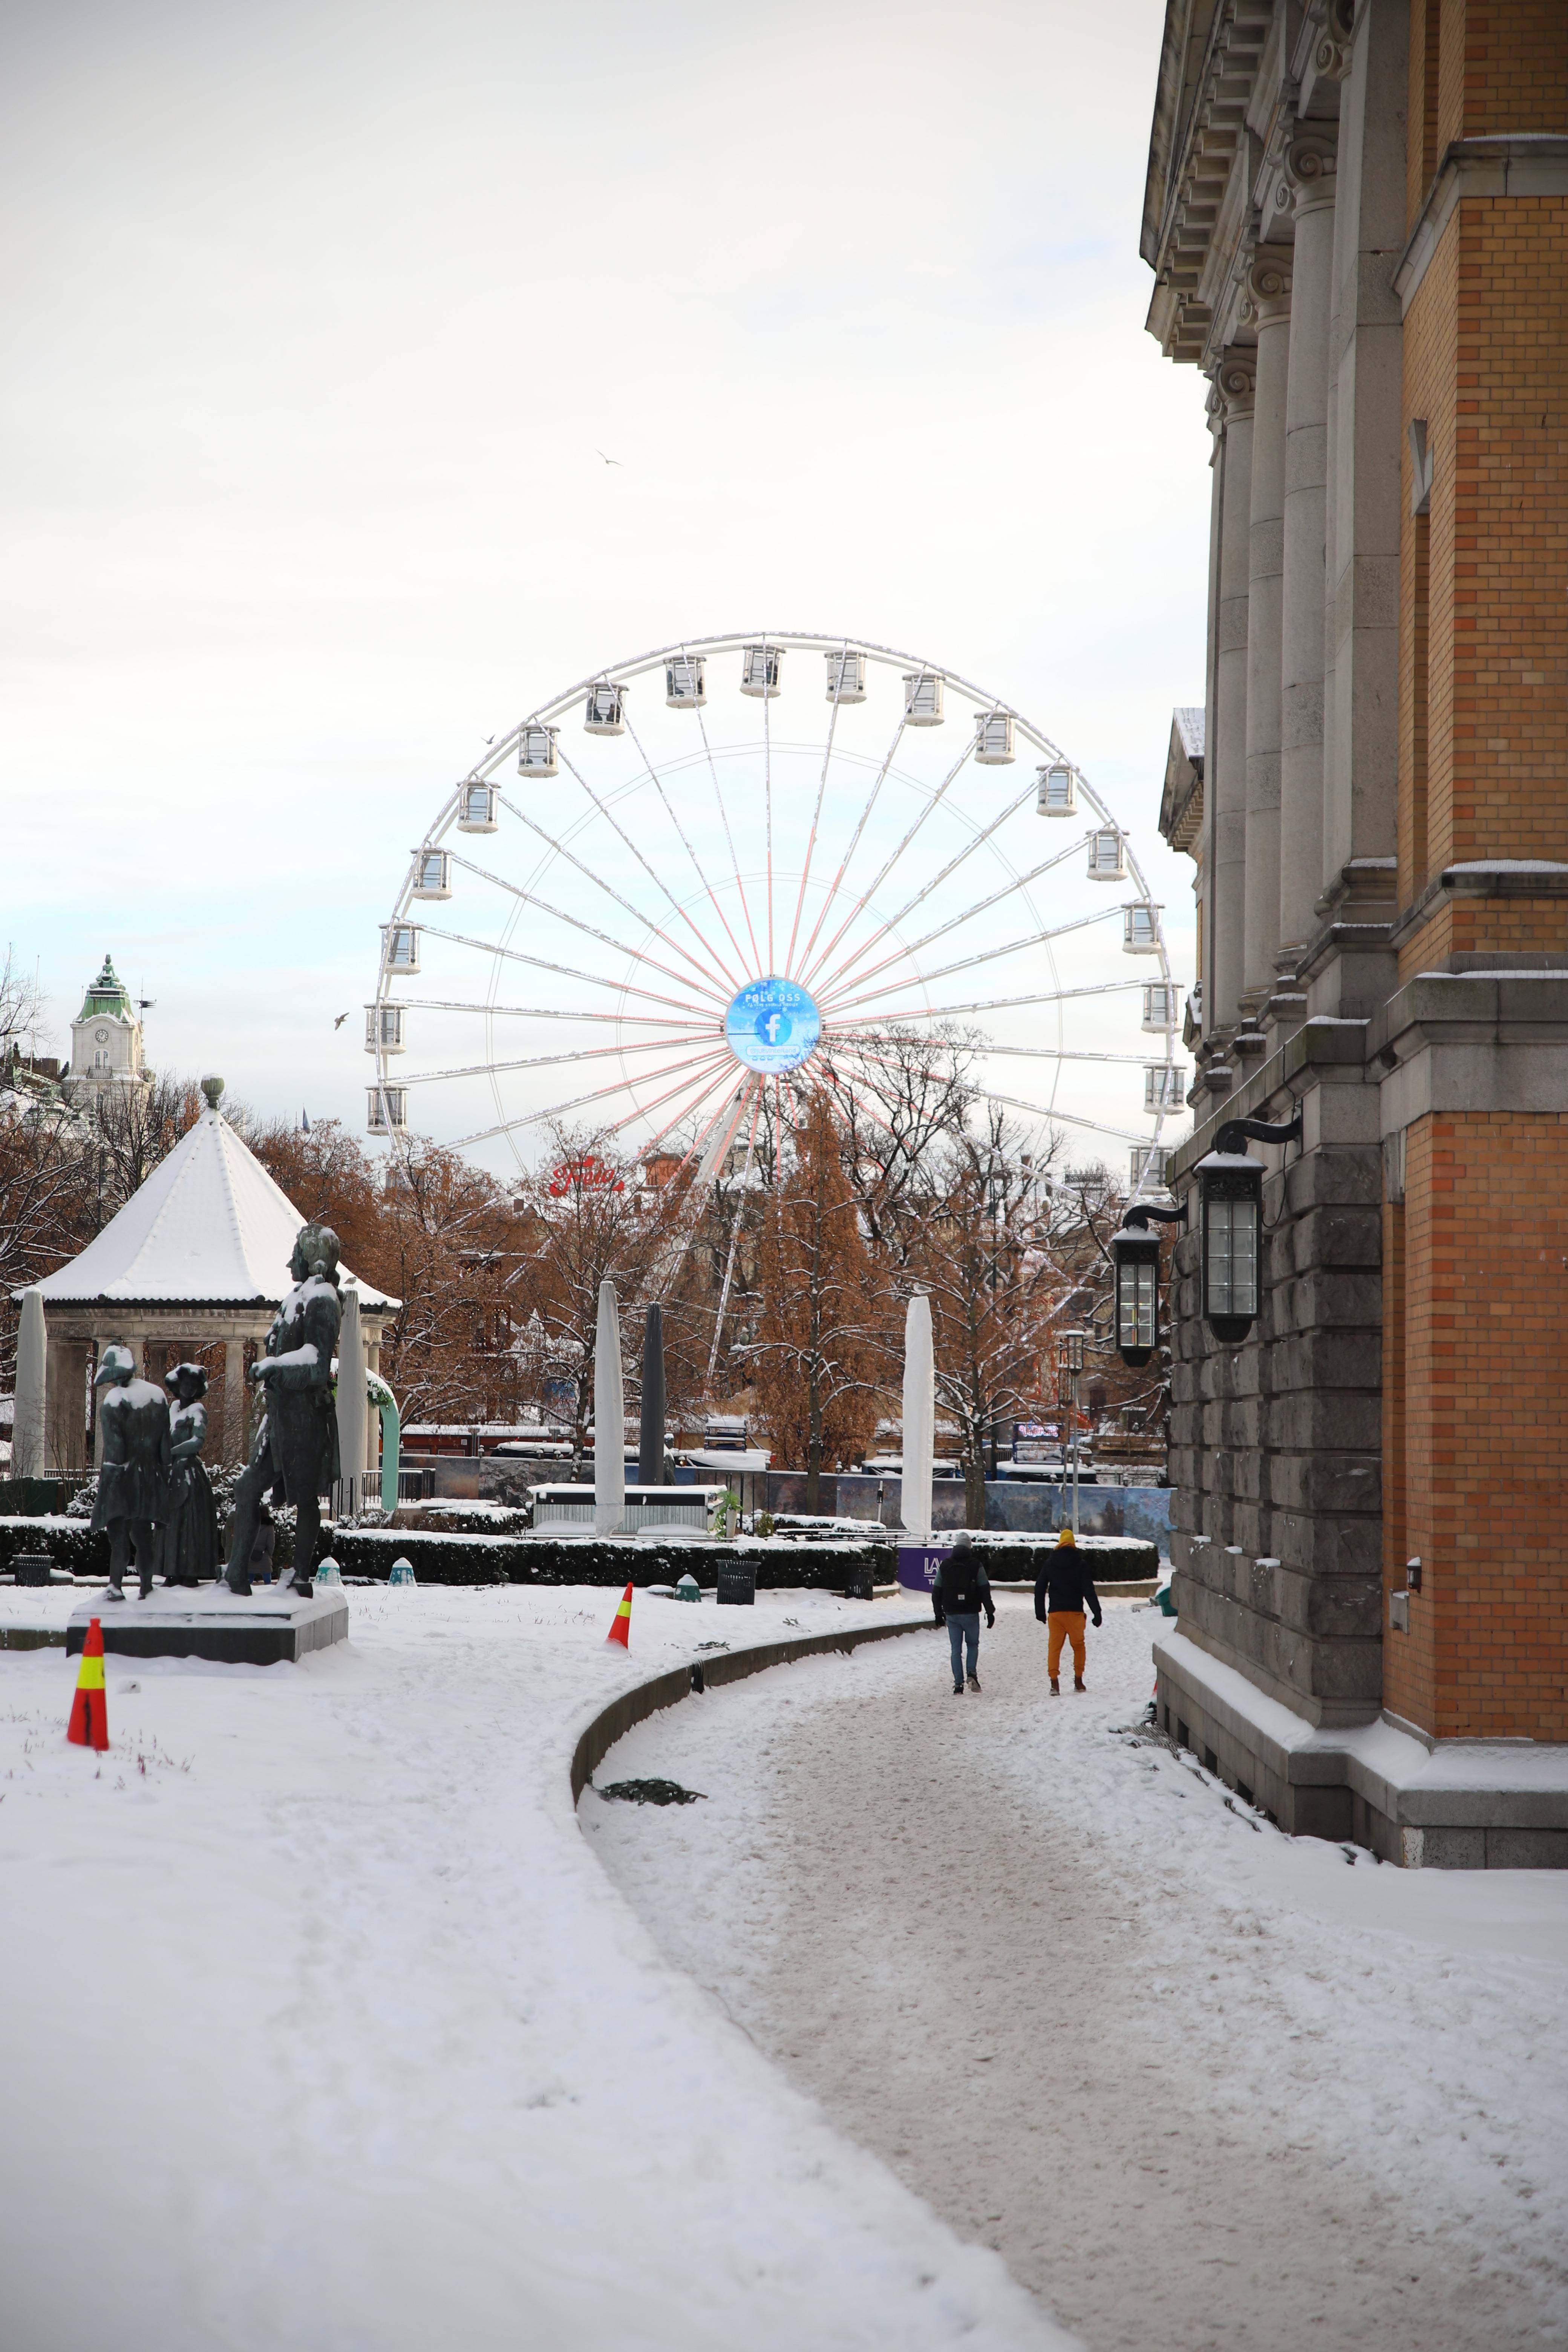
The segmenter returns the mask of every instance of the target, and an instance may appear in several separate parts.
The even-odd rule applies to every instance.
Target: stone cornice
[[[1393,924],[1390,943],[1396,946],[1416,930],[1442,906],[1458,898],[1498,899],[1556,899],[1568,898],[1568,866],[1537,861],[1486,861],[1452,866],[1442,870]]]
[[[1568,194],[1568,136],[1550,133],[1472,138],[1450,143],[1426,194],[1392,280],[1404,315],[1407,313],[1454,212],[1465,197],[1552,196]]]

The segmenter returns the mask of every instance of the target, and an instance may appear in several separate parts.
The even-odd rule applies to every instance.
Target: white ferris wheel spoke
[[[772,974],[774,969],[773,849],[773,814],[771,754],[771,696],[767,690],[767,639],[764,632],[762,640],[763,667],[763,714],[764,742],[764,788],[767,973]]]
[[[1076,841],[1063,850],[1021,876],[1017,876],[986,898],[981,899],[917,940],[858,975],[856,985],[863,985],[880,971],[912,961],[923,949],[994,908],[1010,896],[1025,888],[1058,866],[1081,848],[1081,842]],[[916,898],[866,942],[866,950],[877,944],[920,900]],[[847,974],[865,950],[859,950],[847,961],[842,971]]]
[[[854,906],[813,968],[813,975],[820,973],[849,928],[898,863],[936,809],[941,805],[975,748],[978,736],[968,739],[955,761]],[[806,984],[816,987],[815,977]]]
[[[1035,797],[1036,787],[1030,786],[984,828],[976,827],[972,837],[921,889],[914,893],[896,913],[851,948],[826,984],[842,982],[885,937],[896,931],[898,927],[1005,823]],[[1071,845],[1061,856],[1071,855]]]
[[[706,1074],[685,1079],[649,1104],[638,1106],[613,1124],[610,1132],[616,1133],[683,1094],[689,1097],[642,1146],[644,1155],[651,1153],[677,1125],[693,1115],[716,1089],[728,1087],[735,1066],[731,1056],[716,1057]]]
[[[1143,1147],[1148,1145],[1149,1138],[1100,1120],[1020,1101],[985,1089],[986,1098],[1000,1107],[1018,1110],[1029,1116],[1097,1134],[1112,1136],[1121,1140]]]
[[[730,855],[732,874],[752,948],[752,958],[757,975],[761,976],[761,959],[728,814],[721,789],[702,707],[699,703],[696,712],[706,761]],[[721,918],[743,965],[746,959],[721,910]],[[689,664],[688,675],[692,675],[690,658],[684,645],[680,650],[680,658]]]
[[[655,1027],[664,1031],[689,1028],[695,1031],[711,1027],[711,1014],[703,1019],[677,1020],[661,1017],[544,1007],[505,1005],[476,1001],[431,1000],[416,998],[400,998],[396,1001],[406,1010],[436,1010],[580,1024],[605,1024],[618,1027],[637,1026]]]
[[[582,1109],[632,1090],[636,1081],[625,1077],[584,1095],[509,1118],[481,1131],[458,1139],[450,1148],[457,1150],[509,1134],[519,1129],[557,1118],[571,1111]],[[609,1131],[615,1132],[646,1112],[642,1109],[637,1109],[614,1124]],[[721,1060],[729,1066],[731,1057],[725,1056],[693,1057],[712,1064]],[[669,1066],[670,1069],[690,1067],[689,1064]],[[680,1092],[689,1080],[671,1091]],[[659,1102],[669,1099],[668,1095],[659,1098]],[[668,1075],[668,1069],[654,1076]],[[658,1102],[645,1108],[658,1108]]]
[[[592,1060],[632,1055],[665,1054],[695,1042],[690,1038],[658,1038],[595,1047],[581,1047],[556,1054],[427,1071],[412,1072],[397,1082],[410,1087],[439,1081],[455,1080],[570,1065],[575,1066]]]
[[[654,868],[632,837],[620,824],[608,804],[601,800],[567,755],[561,753],[558,747],[557,757],[563,761],[610,824],[642,866],[668,900],[672,909],[680,914],[711,961],[723,969],[721,961],[710,944],[693,924],[687,909],[681,907],[667,885]],[[643,752],[641,744],[628,721],[627,726],[633,742],[655,782],[657,789],[660,788],[658,779],[655,776]],[[739,958],[742,952],[726,921],[723,926]],[[722,923],[724,919],[710,887],[708,894]],[[704,881],[704,887],[709,887]]]
[[[733,986],[726,987],[726,974],[709,950],[704,965],[682,943],[675,940],[574,852],[523,811],[504,792],[498,794],[504,807],[530,830],[665,945],[672,954],[679,955],[698,974],[703,986],[712,988],[716,980],[721,993],[733,995]],[[576,774],[570,761],[558,753],[570,772]],[[700,946],[700,934],[694,931]]]
[[[958,971],[968,971],[979,964],[999,960],[1079,930],[1090,928],[1122,911],[1120,906],[1110,907],[1096,914],[1043,930],[1027,933],[1004,944],[920,976],[925,984]],[[851,1011],[907,984],[903,978],[888,981],[837,1005],[837,1013]],[[834,1009],[833,1000],[820,1001],[825,1015]]]
[[[840,706],[845,661],[849,645],[846,638],[835,664],[835,682],[827,736],[816,799],[809,831],[805,856],[784,963],[786,975],[793,971],[795,953],[813,860]]]
[[[805,985],[805,975],[812,966],[812,956],[823,925],[836,901],[845,876],[870,817],[897,752],[907,724],[907,709],[901,709],[895,731],[824,901],[801,956],[800,968],[788,974]],[[824,954],[829,954],[843,931],[839,932]]]
[[[763,1095],[763,1083],[759,1080],[752,1089],[752,1111],[744,1161],[720,1298],[716,1314],[707,1374],[710,1387],[713,1378],[737,1253],[748,1180],[752,1162],[755,1137]]]
[[[721,922],[742,967],[745,966],[744,953],[731,929],[692,844],[681,824],[665,787],[664,781],[649,757],[623,704],[623,721],[645,770],[658,794],[672,826],[679,839],[700,885]],[[727,993],[732,996],[736,990],[732,986]]]
[[[419,928],[434,937],[609,991],[617,995],[630,995],[646,1002],[669,1006],[698,1022],[712,1017],[706,1007],[688,1000],[675,999],[600,974],[584,971],[490,941],[455,932],[426,923]]]
[[[1068,1049],[1049,1045],[1001,1045],[988,1039],[970,1049],[977,1059],[997,1055],[1065,1061],[1148,1067],[1154,1057],[1150,1054],[1124,1054],[1087,1049]],[[886,1037],[883,1031],[835,1030],[835,1042],[843,1044],[860,1053],[895,1060],[898,1056],[880,1054]]]
[[[614,952],[647,966],[679,986],[692,990],[698,999],[718,1006],[725,1002],[723,992],[705,981],[698,987],[686,973],[675,971],[644,950],[628,946],[585,919],[557,908],[524,887],[509,881],[456,852],[449,853],[452,864],[464,868],[511,896],[608,947]]]
[[[1057,1003],[1078,998],[1134,992],[1146,984],[1137,979],[1089,984],[1071,989],[1041,992],[993,1000],[976,1000],[965,1004],[932,1007],[923,1004],[881,1013],[877,1017],[879,1024],[938,1022],[967,1014]],[[836,1028],[835,1034],[848,1034]]]

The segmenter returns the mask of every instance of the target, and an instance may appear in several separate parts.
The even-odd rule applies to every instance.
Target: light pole
[[[1076,1543],[1079,1533],[1079,1383],[1085,1359],[1086,1334],[1079,1328],[1064,1334],[1065,1364],[1069,1379],[1069,1402],[1072,1478],[1072,1530]]]

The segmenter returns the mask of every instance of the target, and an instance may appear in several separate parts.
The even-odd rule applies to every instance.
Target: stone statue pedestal
[[[289,1590],[258,1591],[248,1597],[234,1596],[221,1582],[195,1591],[159,1588],[144,1601],[130,1592],[122,1604],[98,1596],[79,1604],[67,1622],[67,1649],[69,1655],[81,1652],[89,1618],[100,1619],[106,1654],[140,1657],[192,1657],[225,1663],[268,1664],[298,1661],[310,1652],[345,1639],[349,1631],[349,1606],[341,1590],[301,1600]]]

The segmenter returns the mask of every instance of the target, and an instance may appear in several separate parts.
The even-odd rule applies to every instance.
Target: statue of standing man
[[[273,1504],[289,1503],[297,1511],[292,1589],[303,1597],[311,1595],[321,1537],[320,1497],[339,1477],[333,1361],[337,1349],[342,1314],[337,1272],[340,1241],[330,1227],[313,1223],[301,1227],[289,1264],[295,1285],[285,1297],[267,1336],[264,1356],[252,1367],[250,1378],[266,1391],[267,1412],[258,1430],[250,1462],[237,1482],[231,1551],[225,1579],[232,1591],[245,1596],[252,1591],[249,1570],[262,1496],[270,1488]]]
[[[123,1578],[133,1550],[142,1600],[152,1595],[153,1569],[160,1564],[172,1459],[169,1412],[163,1391],[139,1375],[132,1351],[122,1345],[106,1347],[94,1385],[104,1392],[99,1410],[100,1469],[91,1528],[108,1531],[110,1544],[109,1601],[124,1601]]]

